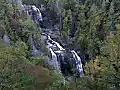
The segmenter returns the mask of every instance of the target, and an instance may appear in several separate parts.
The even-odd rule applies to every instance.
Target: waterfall
[[[59,72],[60,69],[59,64],[57,60],[57,56],[51,48],[48,49],[50,50],[52,57],[51,61],[50,59],[52,65],[54,69],[54,70],[58,70]]]
[[[33,13],[34,11],[38,20],[42,21],[42,16],[40,11],[37,7],[33,5],[32,7],[33,11]]]
[[[83,73],[83,69],[81,59],[78,55],[73,49],[71,52],[76,62],[76,67],[78,71],[77,75],[78,74],[80,74],[80,77]]]
[[[31,15],[31,19],[39,23],[42,21],[42,16],[40,11],[36,6],[32,5],[33,6],[29,6],[28,9],[28,14]]]
[[[68,73],[66,74],[67,76],[69,72],[70,76],[72,73],[72,76],[74,72],[75,73],[81,77],[82,77],[83,71],[83,69],[81,59],[78,55],[74,50],[70,51],[68,49],[68,51],[63,48],[60,44],[52,39],[50,34],[50,30],[51,30],[52,33],[52,30],[51,29],[48,30],[44,29],[46,30],[46,33],[43,31],[42,37],[44,38],[43,41],[44,39],[47,43],[47,45],[46,45],[49,51],[50,51],[51,57],[49,57],[48,62],[49,65],[53,70],[63,72],[63,74]],[[37,23],[42,22],[42,16],[40,11],[36,6],[32,5],[33,6],[29,6],[27,10],[28,10],[29,15],[31,15],[31,19],[35,21],[36,23],[36,21],[39,22]],[[33,38],[31,36],[30,43],[32,51],[32,55],[36,57],[39,57],[40,55],[40,51],[35,47]],[[75,71],[73,69],[76,68]],[[71,71],[73,70],[73,72]]]
[[[52,48],[56,48],[55,45],[52,42],[50,43],[50,42],[47,43],[48,44],[48,49],[50,50],[50,53],[51,53],[52,57],[51,60],[49,61],[50,64],[53,67],[54,70],[58,70],[58,71],[60,70],[60,66],[58,62],[57,56],[56,53],[53,50]],[[53,40],[50,38],[48,40]],[[50,36],[49,36],[50,37]]]
[[[58,42],[56,42],[49,37],[51,36],[48,36],[49,41],[50,39],[55,45],[56,43],[56,45],[59,49],[60,50],[66,50],[61,46],[60,45]]]

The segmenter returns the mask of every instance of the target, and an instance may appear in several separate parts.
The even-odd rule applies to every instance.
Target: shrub
[[[4,90],[9,89],[9,90],[14,89],[26,89],[24,90],[31,88],[29,89],[33,88],[31,89],[34,90],[32,89],[38,90],[37,88],[44,90],[49,84],[50,82],[51,84],[50,74],[49,76],[49,71],[45,69],[42,67],[38,66],[34,66],[34,65],[30,63],[28,59],[26,59],[26,56],[24,50],[21,50],[24,48],[19,49],[21,48],[9,48],[4,45],[1,45],[0,43],[0,89]]]

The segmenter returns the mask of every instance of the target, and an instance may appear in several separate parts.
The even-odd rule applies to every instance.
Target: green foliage
[[[0,45],[0,83],[1,81],[0,86],[1,89],[6,89],[19,88],[17,87],[22,88],[23,86],[23,88],[28,85],[32,83],[34,79],[34,78],[26,73],[27,68],[28,70],[29,61],[25,58],[25,54],[20,50],[22,49],[16,48],[7,48],[6,46],[2,45]]]
[[[68,82],[64,79],[61,73],[56,72],[52,72],[52,77],[53,83],[45,90],[68,90],[69,86]]]
[[[46,58],[45,56],[40,58],[31,58],[29,54],[29,47],[27,44],[28,37],[31,35],[36,35],[40,42],[40,46],[43,47],[41,51],[45,51],[45,55],[48,55],[48,51],[45,48],[45,46],[41,40],[39,30],[38,28],[30,18],[28,15],[21,16],[26,13],[21,13],[18,8],[13,5],[11,0],[0,0],[0,38],[6,30],[8,34],[13,42],[13,47],[9,48],[4,45],[0,45],[0,89],[16,89],[14,88],[27,89],[32,88],[32,90],[40,89],[44,89],[49,86],[48,90],[120,90],[120,15],[120,0],[86,0],[84,3],[80,2],[75,2],[78,0],[22,0],[26,4],[34,4],[39,6],[41,4],[47,4],[49,8],[54,4],[57,6],[60,19],[62,20],[63,27],[61,31],[62,37],[64,41],[68,44],[69,48],[76,49],[80,51],[80,55],[83,59],[87,53],[92,60],[85,65],[85,75],[83,78],[77,79],[71,83],[64,80],[63,76],[57,73],[57,74],[52,72],[52,75],[46,71],[41,67],[36,66],[34,65],[39,63],[39,65],[44,66],[45,64],[40,62],[45,60]],[[76,34],[71,38],[71,33]],[[29,57],[33,61],[29,62]],[[111,31],[114,31],[114,34],[111,34]],[[44,82],[45,86],[40,84]],[[18,17],[17,14],[21,14]],[[111,25],[114,24],[114,26]],[[75,27],[72,26],[75,25]],[[76,29],[76,31],[73,30]]]
[[[115,90],[119,90],[120,88],[119,83],[120,85],[120,67],[119,69],[120,65],[120,60],[119,56],[120,40],[118,39],[119,37],[119,24],[117,27],[118,32],[116,32],[116,35],[111,34],[107,39],[107,42],[106,42],[104,47],[101,47],[101,50],[102,54],[100,56],[96,57],[96,59],[92,61],[88,64],[86,66],[86,73],[88,74],[85,74],[89,76],[94,80],[90,80],[96,83],[91,86],[92,87],[94,87],[96,84],[97,89],[93,88],[93,89],[98,90],[104,90],[102,89],[106,88],[106,90],[111,90],[109,89]]]
[[[80,82],[85,84],[78,85],[76,86],[84,87],[89,90],[119,90],[119,72],[119,65],[118,65],[120,60],[119,59],[119,44],[120,40],[118,39],[120,35],[119,34],[119,22],[120,24],[119,13],[120,15],[119,9],[120,1],[116,0],[117,1],[109,0],[86,0],[86,2],[84,3],[74,3],[74,5],[72,1],[70,1],[66,4],[62,5],[65,7],[62,7],[62,14],[61,14],[64,19],[63,26],[63,30],[61,31],[64,39],[67,43],[72,41],[72,48],[76,49],[80,51],[80,56],[84,58],[86,54],[88,54],[92,60],[90,63],[86,64],[85,72],[86,71],[85,77],[82,81],[86,80],[86,82],[81,82],[83,81]],[[74,23],[73,19],[75,17],[77,18],[75,22],[77,30],[74,37],[71,37],[69,36],[71,29],[73,21]],[[114,34],[110,34],[112,29],[114,31],[115,35]],[[112,26],[113,23],[115,23],[115,26]],[[69,45],[69,48],[71,48],[71,45]],[[71,13],[67,13],[70,11],[71,11]],[[79,83],[79,79],[77,82]],[[63,3],[64,1],[60,2]],[[66,0],[65,0],[66,2],[68,1]],[[68,4],[69,2],[69,6]],[[97,59],[96,57],[97,55]]]
[[[11,16],[13,13],[13,8],[11,0],[1,0],[0,3],[0,32],[1,36],[2,34],[5,30],[10,30],[9,27],[10,29],[9,25],[9,21],[11,17]]]
[[[22,38],[27,39],[28,37],[38,31],[39,31],[37,25],[35,24],[34,23],[30,18],[29,16],[27,19],[28,20],[23,21],[20,21],[21,26],[22,30],[17,34]],[[26,37],[27,38],[25,38],[25,37]]]
[[[54,0],[22,0],[23,3],[29,5],[35,5],[39,6],[40,4],[44,4],[48,2],[53,1]]]
[[[96,56],[96,55],[100,55],[101,52],[100,49],[104,44],[104,40],[105,42],[106,40],[107,35],[110,33],[111,24],[114,23],[119,22],[119,17],[118,19],[119,12],[115,12],[116,8],[118,10],[119,1],[115,1],[117,2],[107,0],[108,1],[102,0],[96,0],[98,1],[92,0],[86,0],[86,2],[84,3],[78,3],[73,1],[62,0],[64,1],[61,1],[62,6],[61,13],[62,16],[64,20],[63,25],[63,30],[61,31],[64,39],[68,42],[72,41],[72,48],[77,48],[75,49],[81,50],[79,51],[83,54],[82,58],[83,57],[87,54],[92,58]],[[75,35],[74,37],[68,36],[72,33],[75,33]],[[75,26],[74,28],[72,24],[74,24]],[[75,32],[74,29],[77,28],[77,29]],[[71,45],[69,45],[70,47],[68,48],[71,48]],[[67,3],[67,4],[65,3],[66,1]],[[73,19],[76,18],[75,20]],[[75,24],[73,23],[75,22]],[[116,4],[117,3],[117,6]]]
[[[27,16],[23,17],[22,14],[25,14],[25,12],[22,13],[19,9],[12,4],[11,0],[1,0],[0,3],[0,39],[4,34],[6,31],[11,40],[11,47],[8,48],[8,47],[2,44],[4,43],[0,41],[0,90],[6,90],[19,89],[17,90],[26,89],[24,90],[30,89],[34,90],[32,89],[38,90],[38,88],[41,88],[43,90],[51,83],[52,83],[52,80],[51,80],[49,71],[44,69],[44,68],[39,66],[35,66],[36,63],[30,62],[30,56],[29,47],[27,42],[28,38],[31,34],[33,34],[37,35],[39,40],[41,39],[40,36],[40,35],[37,25],[31,20],[29,16],[25,15]],[[26,17],[28,18],[25,18]]]
[[[41,89],[43,90],[49,86],[49,84],[51,84],[55,81],[53,80],[58,80],[58,78],[55,78],[55,73],[50,74],[50,72],[46,69],[44,69],[44,68],[40,66],[36,66],[29,61],[26,57],[26,51],[27,47],[26,47],[25,43],[21,42],[22,43],[18,42],[16,48],[9,48],[4,45],[0,44],[0,88],[1,90],[5,90],[18,89],[18,90],[25,89],[25,90],[29,89],[33,90],[34,89],[36,90]]]

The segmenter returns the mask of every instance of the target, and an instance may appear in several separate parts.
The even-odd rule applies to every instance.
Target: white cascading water
[[[56,54],[58,53],[62,55],[62,52],[66,50],[57,42],[51,39],[50,35],[47,35],[48,39],[47,41],[48,47],[48,48],[50,51],[52,58],[48,61],[51,66],[52,66],[54,70],[56,70],[60,71],[60,66],[58,62],[58,59]],[[71,54],[72,54],[76,64],[77,74],[81,75],[79,76],[82,77],[83,72],[83,68],[82,64],[81,59],[78,55],[73,49],[71,52]],[[33,5],[31,6],[32,8],[31,7],[32,11],[35,11],[37,13],[35,15],[37,18],[38,19],[41,21],[42,21],[42,17],[41,13],[37,7]],[[33,52],[35,55],[35,57],[38,53],[39,55],[39,52],[34,45],[33,43],[32,50],[33,48]],[[58,50],[53,50],[56,49]]]
[[[59,43],[54,41],[55,40],[52,40],[50,36],[48,36],[48,40],[51,40],[55,45],[56,43],[56,45],[59,49],[60,50],[65,50],[62,46],[61,47]]]
[[[52,58],[51,63],[52,61],[52,65],[54,68],[54,70],[58,70],[59,72],[60,69],[59,64],[57,60],[57,56],[51,48],[49,48],[50,52],[51,52]]]
[[[75,58],[76,62],[76,67],[78,71],[78,72],[80,75],[81,77],[83,73],[83,68],[82,64],[81,59],[78,55],[73,49],[71,52],[72,53],[74,58]]]
[[[48,34],[48,49],[50,50],[52,57],[52,65],[53,63],[52,67],[53,66],[55,70],[59,70],[60,72],[60,64],[58,63],[57,56],[55,52],[55,51],[52,50],[52,48],[59,48],[63,50],[63,48],[59,45],[57,44],[56,46],[56,42],[51,39],[49,35]],[[51,42],[50,44],[49,42],[50,40]],[[54,47],[57,46],[59,47]]]
[[[42,21],[42,16],[40,10],[35,6],[33,5],[31,6],[34,12],[36,12],[36,14],[37,20]]]

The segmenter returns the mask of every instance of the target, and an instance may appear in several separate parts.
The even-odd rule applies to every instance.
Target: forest
[[[0,0],[0,90],[120,90],[120,0]]]

